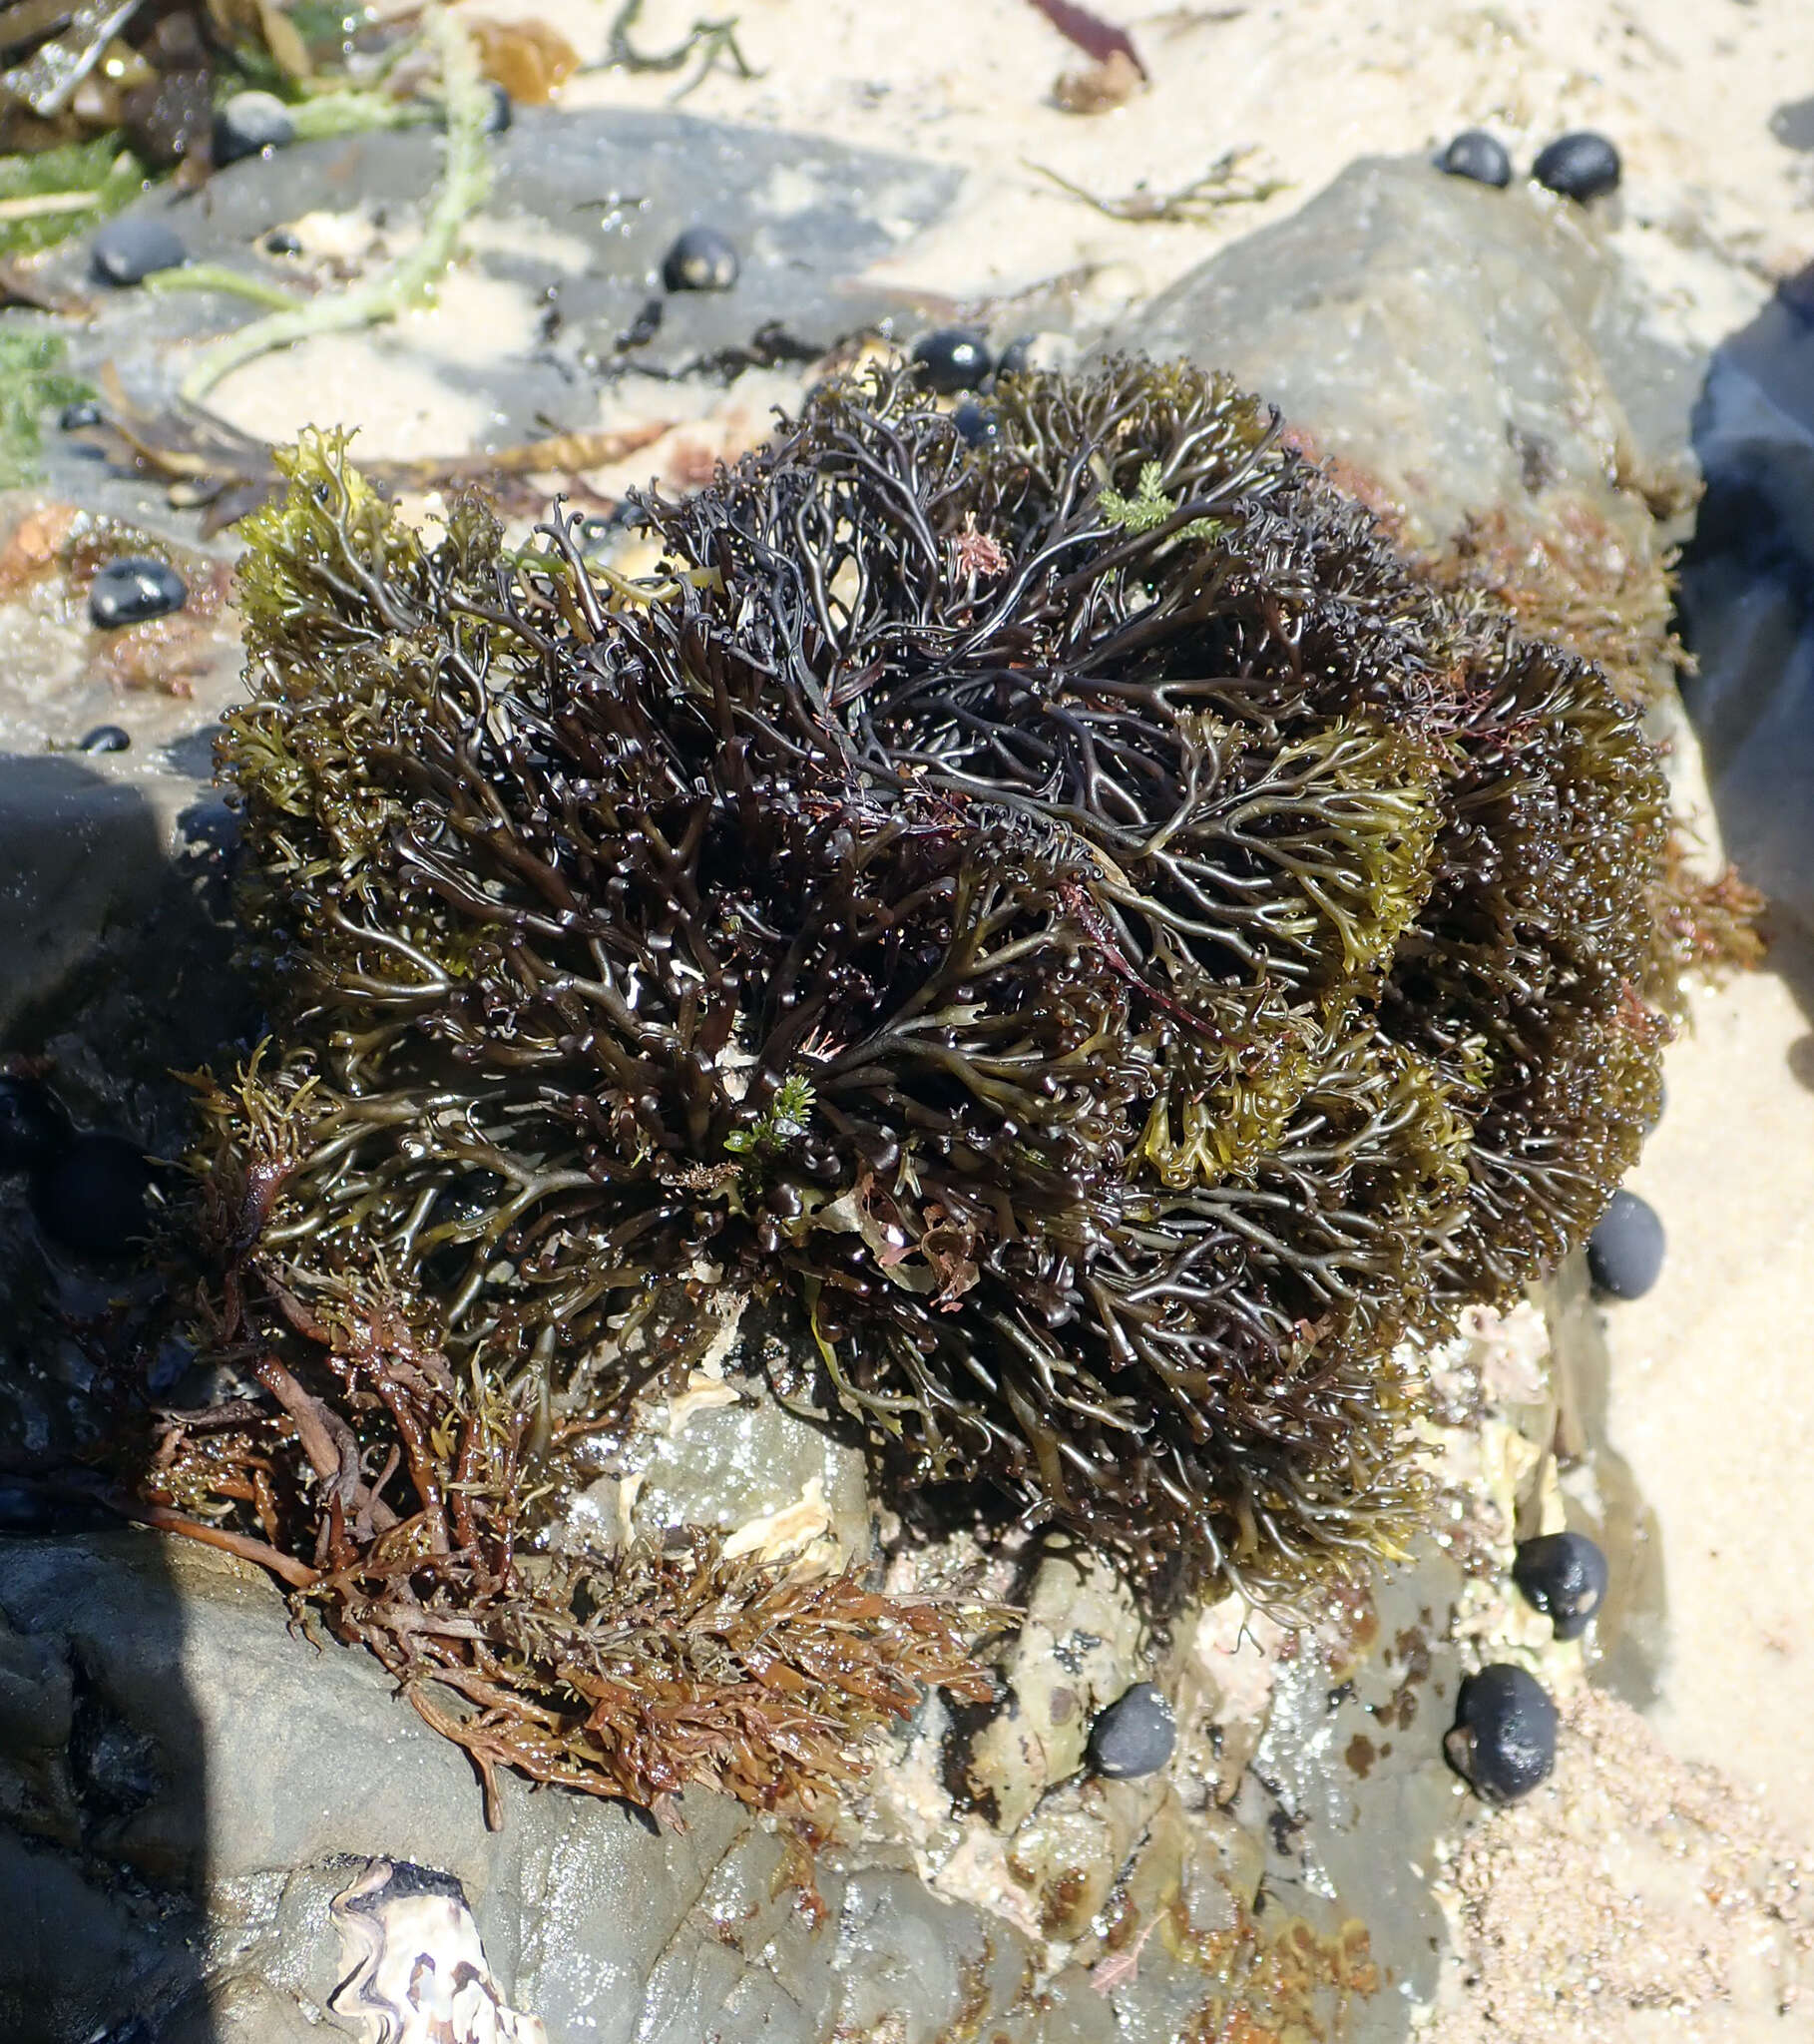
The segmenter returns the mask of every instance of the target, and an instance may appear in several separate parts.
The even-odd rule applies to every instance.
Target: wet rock
[[[216,795],[207,783],[156,759],[62,753],[0,757],[0,867],[9,877],[0,894],[0,944],[8,966],[0,978],[0,1030],[15,1032],[24,1018],[33,1017],[32,1035],[20,1047],[39,1048],[65,1019],[81,1014],[90,1036],[118,1027],[109,1056],[144,1050],[144,1071],[157,1072],[213,1055],[238,1026],[221,977],[223,946],[192,878]]]
[[[1608,1583],[1586,1650],[1596,1684],[1640,1711],[1656,1703],[1668,1641],[1668,1618],[1662,1542],[1656,1514],[1640,1493],[1629,1466],[1608,1439],[1609,1356],[1606,1338],[1607,1316],[1591,1286],[1585,1252],[1567,1259],[1547,1287],[1545,1309],[1558,1402],[1553,1438],[1557,1454],[1573,1473],[1565,1482],[1570,1526],[1590,1536],[1606,1558]],[[1535,1536],[1541,1526],[1529,1522],[1517,1530]]]
[[[1085,1938],[1111,1897],[1118,1878],[1149,1824],[1166,1791],[1163,1783],[1150,1777],[1123,1783],[1078,1776],[1048,1792],[1007,1843],[1003,1862],[1010,1877],[1024,1890],[1045,1934],[1060,1939]]]
[[[1026,1600],[1026,1619],[1003,1670],[1008,1692],[1002,1711],[978,1733],[972,1747],[968,1772],[973,1790],[987,1803],[999,1830],[1016,1830],[1048,1788],[1075,1773],[1084,1764],[1091,1726],[1098,1712],[1127,1691],[1137,1664],[1143,1626],[1127,1585],[1105,1561],[1083,1552],[1045,1557],[1039,1565]]]
[[[115,629],[179,612],[188,601],[188,588],[181,575],[162,560],[135,557],[110,561],[95,576],[90,588],[88,607],[91,620],[98,628]]]
[[[663,281],[669,291],[728,291],[736,284],[741,268],[736,249],[725,236],[708,227],[694,227],[680,235],[665,256],[662,267]]]
[[[1088,1755],[1095,1772],[1109,1779],[1134,1779],[1152,1774],[1167,1765],[1176,1744],[1176,1720],[1171,1705],[1151,1683],[1138,1683],[1099,1714],[1091,1730]]]
[[[1655,1212],[1637,1196],[1622,1189],[1615,1192],[1605,1214],[1589,1236],[1587,1253],[1588,1269],[1596,1290],[1611,1297],[1626,1300],[1641,1297],[1653,1286],[1661,1271],[1665,1247],[1664,1227]]]
[[[222,106],[216,116],[213,135],[213,160],[219,168],[268,150],[284,148],[295,139],[294,121],[286,105],[273,94],[256,90],[233,94]]]
[[[1532,1607],[1551,1618],[1557,1639],[1578,1639],[1602,1605],[1608,1582],[1607,1557],[1596,1543],[1578,1531],[1565,1531],[1520,1542],[1513,1565],[1513,1580]]]
[[[1614,191],[1620,182],[1621,164],[1617,150],[1607,138],[1592,131],[1580,131],[1561,137],[1544,148],[1534,162],[1532,176],[1536,182],[1559,195],[1585,204]]]
[[[29,1078],[0,1077],[0,1171],[42,1168],[69,1142],[72,1132],[68,1116],[49,1089],[40,1082]]]
[[[1504,189],[1511,182],[1512,166],[1508,152],[1497,139],[1485,131],[1470,130],[1457,135],[1445,149],[1439,161],[1441,169],[1447,174],[1498,189]]]
[[[961,328],[941,328],[923,335],[914,343],[911,358],[923,382],[935,393],[953,395],[982,386],[995,367],[985,339],[980,334]]]
[[[1686,428],[1698,365],[1655,335],[1646,304],[1613,258],[1566,211],[1439,173],[1423,161],[1361,159],[1294,216],[1226,248],[1118,327],[1108,342],[1227,369],[1275,402],[1322,454],[1342,457],[1379,495],[1404,507],[1415,544],[1445,545],[1467,517],[1509,507],[1559,528],[1577,520],[1642,561],[1657,560],[1664,546],[1647,498],[1608,479],[1639,466],[1657,478],[1688,475]]]
[[[1534,1676],[1513,1664],[1493,1663],[1468,1677],[1462,1686],[1455,1725],[1445,1737],[1444,1751],[1452,1766],[1471,1784],[1484,1800],[1500,1804],[1521,1798],[1542,1784],[1554,1769],[1558,1717],[1554,1703]]]
[[[400,1702],[374,1661],[329,1643],[318,1650],[289,1636],[282,1598],[258,1572],[185,1543],[128,1533],[65,1541],[11,1541],[0,1580],[0,1726],[6,1725],[9,1667],[30,1719],[26,1738],[0,1740],[0,1905],[21,1934],[0,1941],[0,2034],[82,2044],[136,2014],[159,2036],[184,2036],[191,2009],[237,2003],[250,2026],[225,2032],[232,2044],[292,2036],[300,2012],[325,2008],[344,1975],[332,1903],[383,1861],[427,1870],[426,1893],[459,1883],[500,1994],[545,2025],[551,2044],[703,2044],[710,2036],[762,2036],[776,2044],[829,2044],[910,2012],[889,2035],[927,2044],[971,2022],[1013,2044],[1108,2044],[1113,2028],[1098,1996],[1062,1991],[1047,2010],[1027,1994],[1033,1949],[1007,1922],[933,1894],[898,1852],[847,1845],[819,1859],[819,1907],[804,1906],[784,1841],[728,1799],[688,1793],[685,1830],[655,1828],[619,1805],[502,1778],[504,1826],[489,1831],[469,1764]],[[72,1776],[63,1692],[35,1693],[35,1671],[75,1665],[111,1741],[137,1742],[130,1812],[113,1818],[105,1853],[14,1828],[23,1763]]]
[[[946,211],[961,182],[954,170],[808,137],[634,109],[551,110],[517,104],[509,130],[495,137],[494,219],[504,231],[475,233],[468,266],[535,314],[558,291],[560,330],[531,353],[501,349],[496,360],[462,363],[457,380],[495,415],[490,428],[499,444],[537,437],[547,417],[567,417],[575,387],[590,384],[637,318],[667,253],[688,225],[706,220],[740,252],[761,248],[763,260],[746,262],[735,291],[680,291],[670,297],[661,331],[637,350],[637,366],[659,374],[815,358],[853,331],[903,313],[899,293],[861,279]],[[238,160],[210,180],[207,205],[182,216],[194,260],[240,263],[275,224],[344,208],[349,189],[386,208],[400,229],[419,219],[440,179],[441,139],[428,127],[306,143]],[[111,360],[142,402],[174,390],[186,343],[219,330],[220,303],[176,292],[124,303],[104,301],[94,324],[71,335],[70,372],[90,376]],[[167,232],[168,200],[152,194],[113,224],[151,222]],[[84,256],[74,248],[47,260],[46,276],[75,285]],[[426,343],[419,358],[426,373],[446,380],[448,364]],[[517,221],[542,224],[546,235],[512,232]],[[610,205],[612,193],[643,196],[639,205]],[[402,332],[385,340],[407,352],[415,343]]]
[[[96,280],[110,285],[125,286],[140,283],[148,274],[182,265],[190,259],[190,253],[181,236],[159,219],[130,213],[106,225],[97,233],[91,246],[91,267]]]
[[[667,1410],[663,1424],[634,1438],[624,1455],[631,1499],[626,1512],[633,1531],[653,1533],[686,1524],[712,1524],[730,1535],[737,1552],[778,1553],[814,1547],[840,1562],[861,1562],[869,1556],[873,1539],[861,1451],[781,1407],[746,1380],[739,1384],[712,1383],[681,1394]],[[597,1497],[615,1515],[626,1486],[608,1479]]]
[[[1381,1574],[1372,1585],[1372,1642],[1360,1656],[1345,1650],[1336,1664],[1303,1640],[1296,1651],[1275,1649],[1272,1699],[1258,1751],[1229,1807],[1246,1831],[1263,1840],[1266,1891],[1330,1937],[1353,1917],[1366,1923],[1373,1959],[1412,2001],[1432,1998],[1441,1972],[1440,1909],[1432,1893],[1438,1841],[1455,1821],[1453,1779],[1441,1755],[1439,1728],[1451,1718],[1462,1672],[1453,1623],[1466,1586],[1452,1553],[1419,1539],[1408,1567]],[[1352,1764],[1356,1738],[1367,1740],[1371,1751],[1364,1774]],[[1382,2035],[1402,2034],[1382,2019]]]
[[[122,1138],[102,1132],[75,1135],[34,1172],[31,1188],[32,1213],[44,1235],[59,1248],[84,1259],[117,1260],[135,1253],[152,1230],[152,1171],[140,1148]]]
[[[79,742],[78,751],[87,754],[116,754],[128,751],[131,745],[131,735],[122,727],[110,724],[94,727]]]

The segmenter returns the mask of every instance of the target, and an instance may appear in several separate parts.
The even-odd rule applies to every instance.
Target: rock
[[[1522,1798],[1548,1778],[1554,1767],[1558,1718],[1554,1704],[1533,1675],[1513,1664],[1495,1663],[1468,1677],[1462,1685],[1455,1726],[1445,1737],[1445,1752],[1455,1770],[1467,1779],[1484,1800],[1499,1804]]]
[[[1267,1891],[1286,1895],[1323,1937],[1336,1937],[1351,1918],[1366,1924],[1372,1959],[1411,2003],[1433,1998],[1443,1969],[1440,1907],[1432,1892],[1440,1841],[1456,1821],[1453,1778],[1441,1755],[1440,1728],[1451,1715],[1463,1669],[1453,1633],[1467,1583],[1452,1553],[1420,1537],[1407,1566],[1377,1575],[1335,1662],[1299,1635],[1293,1647],[1274,1647],[1272,1695],[1258,1749],[1227,1807],[1248,1833],[1264,1841],[1263,1868]],[[1389,2022],[1381,2034],[1403,2034]]]
[[[1137,1683],[1100,1713],[1090,1731],[1089,1756],[1096,1773],[1110,1779],[1131,1779],[1151,1775],[1167,1765],[1176,1743],[1176,1720],[1171,1705],[1151,1683]]]
[[[68,1116],[51,1091],[36,1079],[0,1076],[0,1171],[42,1168],[69,1142],[72,1133]]]
[[[1768,124],[1772,136],[1785,148],[1798,151],[1814,151],[1814,95],[1797,101],[1782,103],[1772,111]]]
[[[680,291],[669,298],[661,331],[636,350],[636,365],[666,377],[704,363],[718,369],[816,358],[851,332],[904,314],[900,292],[863,277],[946,212],[961,182],[957,170],[807,137],[650,109],[553,110],[520,105],[493,144],[496,233],[476,234],[465,266],[532,321],[556,304],[559,330],[530,352],[514,346],[463,358],[458,385],[486,407],[487,431],[500,444],[533,438],[619,355],[618,337],[631,330],[667,253],[688,225],[706,220],[740,252],[763,251],[746,262],[734,291]],[[399,229],[418,219],[440,177],[441,138],[421,127],[304,143],[238,160],[210,180],[207,205],[182,216],[192,259],[239,265],[273,226],[344,208],[348,189],[389,210]],[[95,322],[70,334],[70,373],[94,376],[110,360],[142,403],[174,392],[185,345],[219,330],[220,303],[187,292],[102,304]],[[383,349],[443,384],[448,371],[435,339],[400,330],[385,334]],[[150,194],[103,233],[150,223],[167,236],[168,199]],[[85,255],[72,245],[46,260],[46,281],[76,286]],[[641,195],[641,204],[613,206],[609,194]],[[547,232],[515,232],[518,221]]]
[[[83,1133],[72,1138],[34,1172],[31,1188],[32,1212],[45,1236],[62,1250],[87,1259],[116,1260],[129,1256],[141,1247],[152,1229],[152,1172],[141,1148],[120,1137],[103,1133]]]
[[[1407,533],[1415,544],[1442,546],[1470,515],[1508,509],[1558,531],[1579,520],[1641,561],[1659,560],[1664,541],[1646,498],[1609,480],[1616,473],[1687,474],[1686,427],[1696,365],[1652,333],[1646,308],[1615,262],[1571,216],[1515,191],[1502,194],[1412,160],[1362,159],[1294,216],[1226,248],[1114,330],[1107,343],[1223,367],[1279,405],[1288,421],[1408,513]]]
[[[630,1517],[634,1530],[652,1533],[689,1523],[719,1526],[739,1552],[778,1554],[818,1545],[829,1561],[861,1563],[870,1555],[873,1534],[861,1450],[784,1409],[748,1380],[729,1389],[729,1403],[691,1406],[684,1392],[672,1408],[671,1430],[643,1433],[631,1445],[626,1459],[638,1477]]]
[[[9,1027],[70,981],[79,964],[96,954],[107,932],[118,941],[136,925],[143,926],[175,885],[172,857],[185,838],[180,818],[204,792],[199,782],[170,773],[116,780],[94,765],[65,756],[25,755],[0,759],[0,860],[10,879],[0,898],[0,941],[9,964],[0,985],[0,1026]]]
[[[130,213],[104,226],[96,235],[91,246],[91,266],[97,281],[116,286],[135,285],[154,272],[183,265],[190,259],[189,250],[180,236],[160,220]]]
[[[1663,1225],[1653,1210],[1637,1196],[1621,1189],[1614,1194],[1606,1212],[1589,1236],[1587,1253],[1588,1269],[1596,1289],[1610,1297],[1629,1300],[1641,1297],[1653,1286],[1661,1270],[1665,1246]]]
[[[930,389],[941,394],[955,394],[984,385],[995,366],[983,335],[960,328],[940,328],[923,335],[914,343],[911,358],[922,380]]]
[[[1002,1710],[974,1739],[968,1772],[973,1790],[986,1800],[998,1829],[1016,1830],[1046,1789],[1082,1768],[1096,1713],[1127,1691],[1137,1663],[1143,1627],[1131,1592],[1107,1562],[1081,1551],[1042,1559],[1026,1599],[1026,1619],[1004,1666],[1008,1695]]]
[[[1621,166],[1617,150],[1606,138],[1589,130],[1565,135],[1544,148],[1533,163],[1533,180],[1561,196],[1585,203],[1613,192],[1620,182]]]
[[[89,616],[98,628],[114,629],[179,612],[188,600],[188,588],[181,575],[162,560],[134,557],[110,561],[96,573],[89,592]]]
[[[235,2044],[303,2036],[297,2020],[324,2008],[344,1976],[332,1903],[382,1862],[407,1862],[460,1884],[498,1989],[557,2044],[698,2044],[730,2034],[801,2044],[870,2035],[886,2019],[904,2044],[931,2044],[967,2021],[1011,2044],[1109,2044],[1109,2013],[1076,1975],[1045,2010],[1025,1992],[1034,1964],[1028,1940],[1002,1919],[931,1893],[897,1848],[844,1845],[818,1862],[819,1907],[803,1906],[785,1841],[728,1799],[688,1793],[685,1830],[659,1830],[623,1806],[503,1778],[503,1828],[487,1830],[476,1781],[462,1754],[420,1721],[365,1654],[290,1637],[282,1600],[260,1573],[200,1547],[134,1532],[0,1546],[0,1905],[22,1933],[0,1941],[0,2033],[50,2044],[82,2044],[136,2014],[158,2035]],[[238,2011],[219,2035],[183,2028],[209,2006]],[[70,1816],[60,1819],[41,1788],[53,1779]],[[90,1724],[82,1762],[74,1726]]]
[[[219,168],[265,151],[283,148],[295,140],[295,124],[287,106],[272,93],[247,90],[230,96],[220,108],[214,123],[213,158]]]
[[[1509,185],[1512,173],[1511,159],[1504,146],[1493,136],[1481,130],[1468,130],[1456,136],[1449,144],[1438,161],[1444,173],[1502,190]]]
[[[662,263],[662,278],[669,291],[727,291],[735,286],[741,268],[736,250],[726,237],[709,227],[693,227],[681,234],[670,249]]]

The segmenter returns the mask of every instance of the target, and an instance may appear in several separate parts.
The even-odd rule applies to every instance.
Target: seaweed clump
[[[461,1614],[467,1702],[519,1726],[505,1759],[567,1778],[524,1729],[551,1697],[591,1696],[563,1645],[582,1578],[530,1554],[535,1482],[564,1432],[657,1379],[664,1349],[628,1339],[665,1298],[724,1282],[797,1305],[818,1377],[776,1362],[776,1396],[821,1392],[861,1429],[898,1497],[961,1480],[1008,1518],[1064,1523],[1154,1583],[1221,1575],[1287,1587],[1399,1540],[1422,1496],[1411,1440],[1423,1388],[1400,1343],[1517,1290],[1586,1235],[1655,1110],[1661,1020],[1649,902],[1666,835],[1656,759],[1598,669],[1421,578],[1249,395],[1190,367],[1118,362],[1089,377],[1005,381],[985,446],[895,376],[823,386],[773,442],[685,502],[642,505],[663,570],[636,584],[590,568],[565,514],[514,553],[479,499],[461,502],[434,543],[399,522],[327,437],[303,441],[282,500],[249,521],[241,589],[253,698],[229,719],[220,759],[244,814],[241,921],[270,1006],[267,1052],[203,1093],[204,1345],[258,1378],[234,1415],[182,1423],[160,1496],[224,1537],[282,1553],[400,1671],[422,1652],[359,1602],[376,1581]],[[921,1677],[965,1681],[956,1620],[920,1617]],[[400,1463],[416,1507],[383,1501]]]

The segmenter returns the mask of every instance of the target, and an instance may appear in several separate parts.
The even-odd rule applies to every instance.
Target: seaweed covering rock
[[[1020,375],[997,388],[997,434],[975,445],[905,377],[825,386],[774,442],[685,503],[645,503],[663,575],[637,584],[589,569],[565,517],[512,553],[480,502],[459,506],[436,544],[402,525],[325,439],[303,443],[285,500],[251,521],[242,586],[254,699],[229,719],[221,762],[244,809],[243,920],[267,987],[273,1042],[249,1070],[207,1087],[200,1197],[210,1340],[261,1363],[266,1436],[291,1442],[294,1496],[235,1463],[212,1430],[171,1451],[168,1499],[293,1554],[311,1580],[386,1537],[474,1589],[512,1568],[506,1509],[571,1419],[651,1382],[675,1351],[630,1338],[676,1284],[728,1282],[796,1304],[832,1397],[904,1497],[961,1479],[1005,1517],[1060,1520],[1153,1580],[1220,1572],[1283,1585],[1398,1539],[1421,1495],[1410,1438],[1422,1391],[1400,1341],[1444,1330],[1465,1303],[1506,1298],[1583,1237],[1635,1152],[1657,1091],[1651,895],[1663,847],[1662,786],[1652,752],[1596,668],[1422,580],[1249,395],[1194,369],[1117,362],[1088,380]],[[419,1512],[377,1498],[386,1457],[401,1457]],[[484,1675],[499,1694],[536,1649]]]

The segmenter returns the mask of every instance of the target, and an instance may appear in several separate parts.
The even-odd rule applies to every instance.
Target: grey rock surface
[[[185,1543],[125,1532],[0,1544],[0,1908],[23,1932],[0,1943],[0,2033],[20,2044],[84,2044],[133,2013],[187,2044],[228,2044],[347,2032],[327,2003],[342,1973],[329,1904],[376,1860],[406,1860],[459,1878],[495,1979],[562,2044],[693,2044],[759,2037],[777,2044],[955,2044],[982,2034],[1012,2044],[1096,2044],[1176,2037],[1241,1976],[1191,1952],[1244,1920],[1265,1865],[1258,1830],[1212,1808],[1188,1816],[1163,1783],[1071,1784],[1022,1837],[1029,1877],[1083,1907],[1075,1887],[1100,1857],[1099,1907],[1123,1864],[1140,1917],[1160,1918],[1179,1896],[1181,1947],[1156,1941],[1111,1992],[1082,1965],[1061,1963],[996,1910],[932,1891],[905,1847],[882,1840],[836,1842],[821,1853],[810,1893],[784,1836],[726,1798],[688,1794],[684,1829],[660,1829],[624,1806],[504,1780],[502,1828],[488,1831],[468,1762],[397,1700],[377,1665],[355,1651],[286,1636],[282,1600],[257,1571]],[[1319,1892],[1313,1918],[1292,1886],[1303,1861],[1274,1869],[1274,1898],[1308,1923],[1332,1965],[1353,1908]],[[1279,1755],[1303,1733],[1307,1757],[1275,1791],[1299,1795],[1315,1825],[1316,1708],[1310,1689],[1279,1735]],[[1378,1996],[1350,2037],[1398,2036],[1403,2002]],[[1380,1877],[1360,1842],[1340,1877],[1371,1897]],[[1315,1854],[1338,1850],[1319,1827]]]
[[[847,334],[903,310],[901,296],[863,284],[861,272],[938,218],[957,190],[957,172],[813,138],[737,127],[663,112],[518,110],[511,129],[495,139],[494,195],[487,212],[504,231],[474,235],[471,261],[548,312],[549,339],[525,358],[432,363],[445,384],[486,397],[496,446],[533,437],[552,419],[593,423],[597,376],[632,367],[669,375],[696,366],[816,355]],[[206,205],[155,191],[119,219],[178,225],[196,262],[225,262],[282,284],[290,279],[260,246],[271,229],[316,211],[350,204],[416,210],[432,191],[442,155],[437,136],[424,128],[306,144],[233,163],[210,180]],[[92,323],[71,336],[71,367],[84,374],[111,360],[142,402],[167,401],[174,378],[171,346],[243,323],[255,309],[220,294],[124,290],[105,296]],[[693,225],[715,228],[737,248],[742,267],[733,290],[669,293],[661,263],[679,234]],[[49,267],[69,286],[79,286],[88,251],[74,245]],[[660,321],[647,339],[623,345],[653,301]]]
[[[1086,1993],[1057,2021],[1032,1990],[1033,1948],[1007,1924],[932,1894],[900,1852],[831,1851],[820,1862],[816,1900],[794,1882],[784,1840],[725,1797],[685,1796],[685,1829],[660,1829],[625,1806],[504,1781],[502,1828],[491,1832],[466,1759],[395,1700],[378,1666],[357,1652],[285,1637],[282,1600],[258,1572],[185,1543],[122,1533],[0,1545],[0,1910],[21,1932],[0,1941],[0,2032],[15,2044],[82,2044],[132,2012],[214,2044],[344,2031],[324,2007],[339,1974],[327,1904],[374,1858],[407,1859],[462,1881],[495,1973],[559,2044],[697,2044],[716,2036],[805,2044],[885,2034],[911,2044],[977,2034],[963,2024],[990,2022],[1012,2044],[1056,2044],[1111,2035],[1100,1998]]]
[[[1590,226],[1561,202],[1520,186],[1504,191],[1445,176],[1423,159],[1361,159],[1296,214],[1223,250],[1120,325],[1112,342],[1225,368],[1279,405],[1290,422],[1379,482],[1410,512],[1413,538],[1440,546],[1470,513],[1507,505],[1541,514],[1562,496],[1585,505],[1616,526],[1641,532],[1648,511],[1612,480],[1635,465],[1681,475],[1696,364],[1646,330],[1641,306]]]

